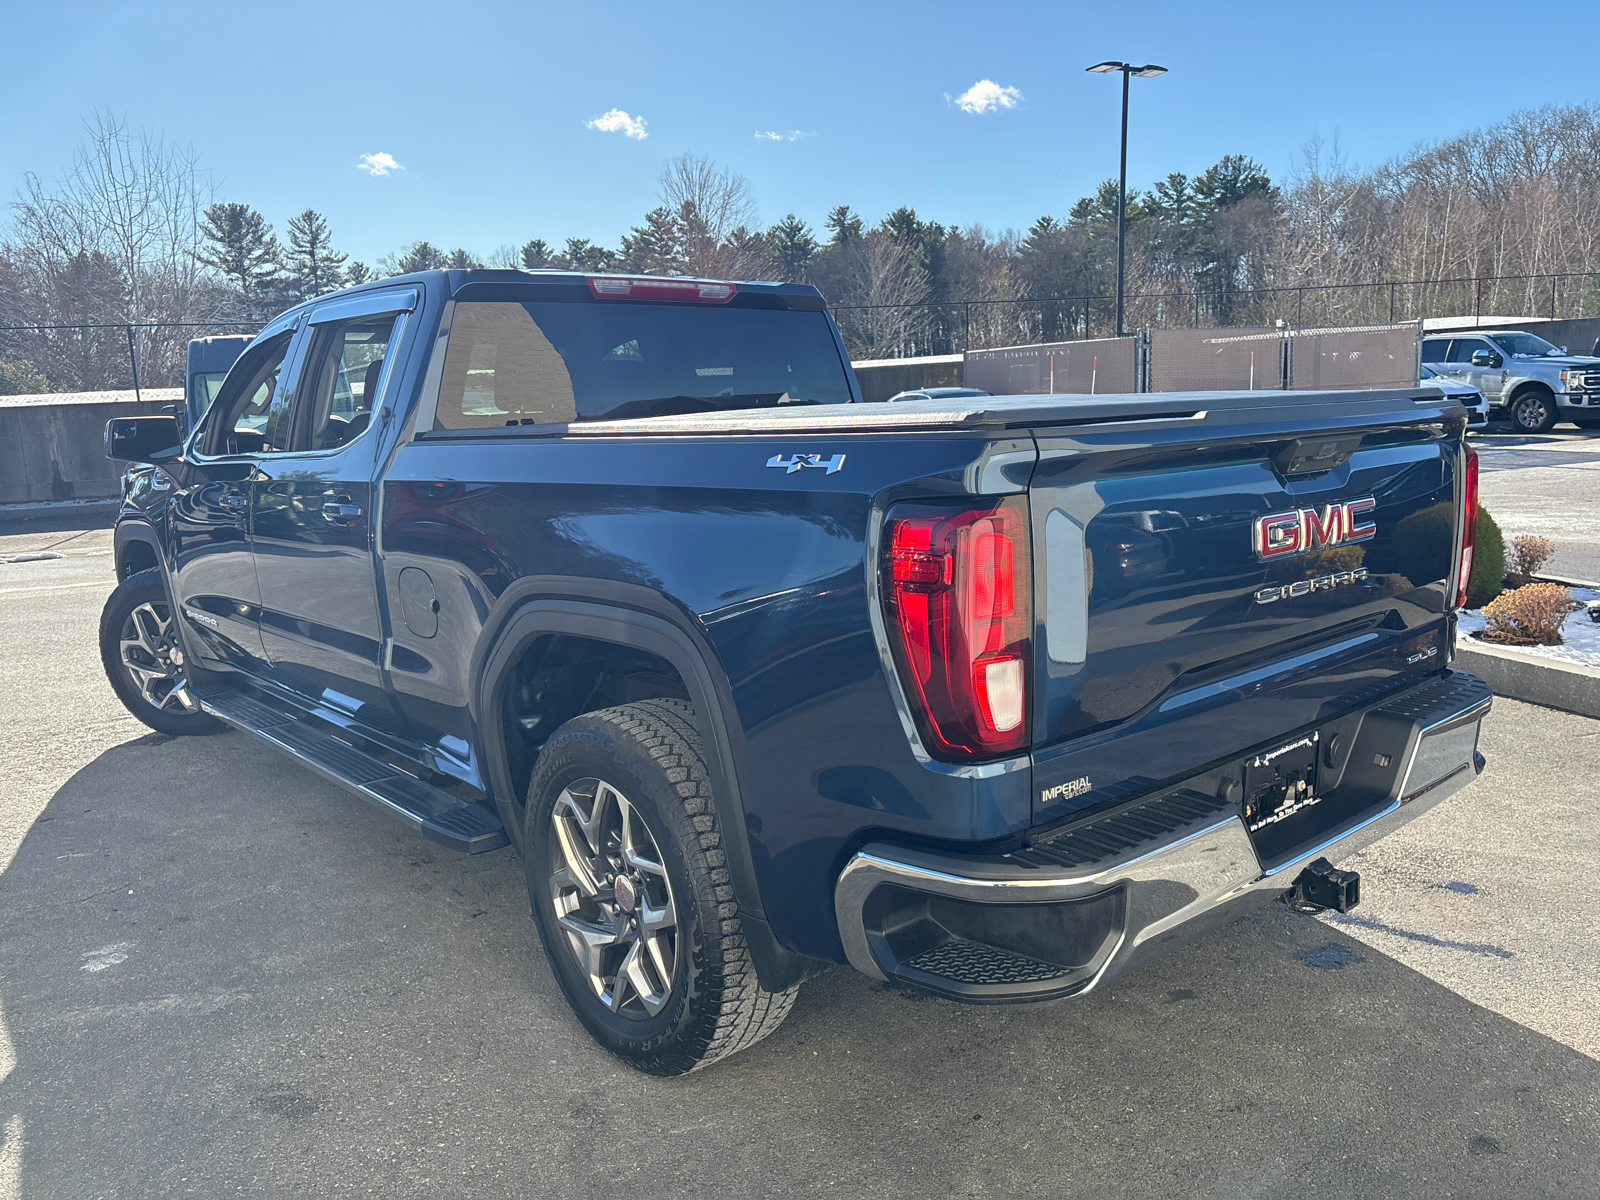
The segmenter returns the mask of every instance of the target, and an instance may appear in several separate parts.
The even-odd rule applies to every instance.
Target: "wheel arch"
[[[1515,426],[1521,429],[1544,433],[1565,418],[1565,413],[1561,405],[1557,402],[1555,392],[1547,382],[1536,378],[1524,378],[1509,386],[1505,394],[1505,410]],[[1516,418],[1517,406],[1525,400],[1540,401],[1548,411],[1545,423],[1537,428],[1525,426]]]
[[[766,918],[745,817],[735,744],[738,735],[731,689],[711,649],[661,594],[635,585],[610,584],[603,599],[575,590],[576,580],[522,580],[501,596],[472,661],[472,717],[482,747],[485,779],[502,818],[521,846],[520,812],[505,733],[505,694],[523,656],[540,638],[569,635],[659,657],[676,671],[700,724],[723,825],[728,868],[757,973],[767,991],[781,990],[832,965],[794,952],[777,941]]]
[[[123,519],[115,526],[113,547],[115,575],[119,582],[141,571],[164,568],[155,530],[147,522]]]

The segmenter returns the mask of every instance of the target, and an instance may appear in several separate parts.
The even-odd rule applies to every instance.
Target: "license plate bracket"
[[[1242,814],[1247,829],[1253,835],[1320,803],[1322,797],[1317,789],[1321,731],[1315,731],[1277,747],[1253,756],[1245,761]]]

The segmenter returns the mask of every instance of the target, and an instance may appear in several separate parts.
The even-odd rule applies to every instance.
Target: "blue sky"
[[[750,178],[766,223],[793,211],[817,227],[833,204],[847,203],[872,220],[902,203],[945,223],[1024,228],[1043,212],[1058,214],[1116,170],[1119,82],[1082,69],[1108,57],[1166,65],[1170,75],[1134,82],[1129,174],[1141,188],[1172,170],[1198,172],[1227,152],[1246,152],[1281,177],[1311,134],[1338,135],[1348,157],[1365,165],[1535,105],[1600,99],[1590,73],[1558,65],[1596,31],[1592,4],[1550,2],[1512,17],[1502,4],[1404,5],[969,3],[834,4],[412,3],[205,5],[156,0],[141,4],[20,4],[7,13],[8,65],[0,80],[6,134],[0,141],[0,192],[11,194],[27,170],[49,177],[69,158],[88,114],[103,108],[195,148],[223,198],[255,204],[281,233],[289,215],[312,206],[329,217],[337,246],[368,262],[418,238],[486,253],[501,244],[581,235],[611,246],[654,202],[656,176],[669,155],[703,153]],[[970,114],[953,101],[984,79],[1015,102]],[[1509,19],[1523,28],[1521,60],[1502,69],[1498,35]],[[1478,51],[1440,36],[1444,25],[1490,38]],[[361,156],[384,154],[400,165],[383,176],[360,170]],[[614,109],[645,122],[641,139],[619,118],[588,125]]]

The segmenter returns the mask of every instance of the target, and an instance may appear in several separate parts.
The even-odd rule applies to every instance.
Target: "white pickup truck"
[[[1442,377],[1473,385],[1485,395],[1495,416],[1507,416],[1520,433],[1544,433],[1562,419],[1584,428],[1600,428],[1600,357],[1573,355],[1526,331],[1475,331],[1426,337],[1421,350],[1421,363]]]

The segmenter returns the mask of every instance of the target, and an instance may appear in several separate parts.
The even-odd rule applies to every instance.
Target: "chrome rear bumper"
[[[1374,707],[1387,722],[1386,739],[1393,739],[1395,714],[1414,715],[1406,759],[1394,765],[1390,794],[1316,844],[1297,848],[1290,859],[1266,867],[1237,812],[1212,816],[1119,860],[1070,869],[1040,868],[1007,855],[971,858],[869,843],[848,862],[836,884],[835,907],[844,948],[851,964],[872,978],[902,982],[954,998],[979,1003],[1033,1002],[1086,993],[1102,982],[1140,966],[1156,948],[1235,916],[1248,897],[1267,898],[1283,892],[1306,865],[1323,856],[1337,862],[1385,836],[1475,780],[1484,762],[1476,750],[1478,730],[1491,701],[1482,682],[1458,672],[1447,678],[1477,685],[1475,696],[1457,684],[1443,710],[1406,702],[1419,688]]]

